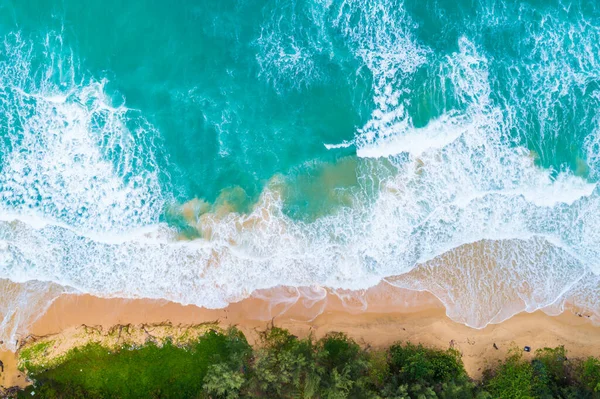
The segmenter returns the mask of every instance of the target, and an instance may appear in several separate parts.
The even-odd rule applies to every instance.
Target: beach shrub
[[[389,372],[383,390],[383,397],[394,398],[398,397],[449,398],[474,398],[474,385],[467,375],[460,358],[460,353],[454,349],[442,350],[427,348],[421,345],[407,344],[396,344],[390,347],[388,364]]]
[[[331,333],[317,342],[317,362],[319,366],[317,370],[320,374],[320,391],[324,397],[331,398],[361,398],[366,397],[371,390],[368,383],[369,358],[367,352],[362,349],[356,342],[350,339],[346,335],[339,333]]]
[[[244,337],[239,331],[233,329],[227,332],[209,331],[197,340],[181,348],[167,341],[160,347],[151,342],[139,348],[126,347],[113,351],[94,343],[70,351],[59,365],[47,370],[36,367],[29,371],[35,380],[35,385],[27,389],[27,393],[35,392],[35,397],[53,398],[197,398],[201,394],[208,394],[204,388],[206,375],[212,367],[218,367],[218,371],[235,378],[235,371],[242,369],[251,353],[251,349]],[[233,390],[242,388],[239,384],[229,384],[225,391],[214,392],[214,398],[226,397],[230,399]],[[211,386],[207,381],[207,388],[210,392]]]
[[[497,369],[490,373],[492,375],[486,383],[486,387],[495,398],[512,399],[525,399],[534,397],[533,386],[532,382],[534,374],[533,368],[530,362],[525,361],[520,350],[516,348],[510,351],[504,363],[500,364]]]
[[[21,368],[31,368],[32,366],[33,360],[40,356],[44,354],[45,352],[53,343],[52,341],[45,341],[41,342],[35,343],[30,346],[23,349],[20,354]]]
[[[246,380],[244,375],[241,371],[233,369],[226,363],[220,363],[209,366],[207,373],[204,380],[203,391],[210,397],[228,399],[236,399],[240,397],[242,388]]]
[[[564,347],[561,346],[556,348],[545,348],[537,350],[535,358],[531,362],[533,370],[533,376],[532,387],[535,397],[544,398],[554,398],[568,396],[569,385],[571,385],[568,361]]]
[[[589,357],[579,365],[577,374],[579,382],[586,388],[590,391],[598,394],[600,398],[600,360],[593,357]]]
[[[315,349],[312,338],[299,339],[284,329],[273,327],[261,334],[261,345],[255,352],[252,374],[252,384],[248,394],[252,397],[284,398],[297,397],[301,398],[315,396],[319,383],[319,377],[316,369],[317,367],[314,357]]]
[[[595,398],[600,397],[594,390],[600,379],[600,363],[594,358],[590,358],[584,361],[572,361],[568,359],[566,351],[562,345],[556,348],[544,348],[537,351],[534,358],[530,361],[524,360],[520,349],[516,348],[511,350],[507,359],[494,370],[490,370],[485,385],[494,397],[511,398],[537,398],[541,399],[562,398],[568,399],[573,398]]]
[[[340,333],[331,333],[317,341],[310,337],[300,339],[282,328],[272,327],[260,334],[260,341],[253,351],[242,333],[235,329],[224,332],[213,330],[181,347],[167,341],[161,346],[151,343],[138,347],[124,347],[115,351],[94,343],[72,350],[50,366],[35,366],[36,362],[30,362],[29,376],[35,378],[35,385],[18,394],[22,398],[74,399],[143,398],[249,399],[255,398],[350,399],[467,399],[555,398],[572,399],[600,398],[600,361],[592,357],[585,359],[569,359],[564,347],[539,349],[531,360],[524,359],[522,349],[513,348],[505,360],[485,372],[482,381],[474,382],[466,374],[459,352],[452,349],[440,350],[407,343],[398,343],[385,350],[362,349],[355,341]],[[33,345],[22,352],[25,361],[49,349],[40,343]]]
[[[390,368],[391,372],[404,382],[410,383],[417,382],[421,382],[429,384],[447,382],[465,374],[464,368],[460,359],[460,355],[457,351],[450,349],[444,351],[427,348],[422,345],[414,345],[410,343],[398,344],[391,346],[389,350],[390,356]]]
[[[388,352],[384,350],[376,350],[370,352],[367,361],[368,361],[367,370],[368,370],[367,379],[368,383],[374,388],[374,390],[380,391],[384,386],[386,382],[387,377],[389,373]]]
[[[369,377],[369,360],[367,352],[345,335],[340,333],[333,333],[315,342],[311,337],[299,339],[285,330],[274,327],[262,333],[261,346],[256,350],[252,373],[250,397],[279,398],[320,398],[337,399],[374,397],[370,392]]]

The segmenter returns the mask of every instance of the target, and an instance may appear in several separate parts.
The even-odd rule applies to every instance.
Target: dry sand
[[[369,307],[365,311],[359,302],[353,307],[350,299],[344,305],[338,296],[329,293],[324,297],[310,301],[305,298],[295,302],[284,295],[286,301],[273,305],[273,298],[281,298],[284,289],[265,291],[220,310],[211,310],[163,301],[145,300],[104,299],[86,295],[63,295],[54,302],[46,313],[29,328],[32,335],[43,336],[74,330],[83,324],[107,329],[118,324],[146,324],[168,322],[187,325],[215,321],[223,326],[236,325],[246,334],[251,343],[257,338],[257,331],[266,328],[273,321],[277,325],[288,329],[296,335],[305,336],[311,333],[318,338],[332,331],[344,332],[365,346],[382,347],[398,341],[421,343],[443,349],[452,346],[461,352],[465,366],[471,376],[478,377],[485,368],[504,357],[511,347],[530,346],[533,350],[549,346],[564,345],[572,357],[600,355],[600,328],[592,325],[587,318],[568,313],[557,316],[549,316],[542,312],[519,314],[502,323],[476,330],[450,320],[438,300],[432,294],[409,292],[380,285],[364,294],[369,298]],[[16,370],[14,354],[5,351],[0,357],[6,366],[0,384],[7,386],[22,384],[24,380]]]

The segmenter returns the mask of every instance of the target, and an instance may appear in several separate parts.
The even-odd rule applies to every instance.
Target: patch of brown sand
[[[0,388],[7,387],[5,388],[16,386],[21,387],[25,387],[27,384],[24,374],[17,370],[17,356],[14,352],[8,351],[0,351],[0,359],[4,366],[4,372],[0,372]],[[2,392],[0,389],[0,397],[2,396]]]
[[[564,345],[573,358],[600,354],[600,328],[594,326],[585,318],[568,313],[558,316],[549,316],[542,312],[520,314],[502,323],[476,330],[450,320],[438,301],[430,293],[400,293],[410,299],[411,305],[401,302],[386,304],[389,292],[381,296],[379,304],[369,298],[369,308],[365,311],[348,309],[338,295],[328,292],[323,300],[315,302],[299,300],[292,304],[286,303],[273,306],[268,296],[280,298],[282,292],[275,290],[232,304],[225,309],[213,310],[163,301],[143,300],[104,299],[86,295],[62,295],[40,319],[35,322],[30,332],[39,336],[58,333],[81,325],[98,326],[107,329],[118,324],[134,324],[170,322],[174,325],[186,325],[217,321],[221,326],[236,325],[246,334],[250,342],[255,342],[258,330],[266,328],[270,323],[270,316],[274,316],[274,323],[289,330],[296,335],[305,336],[311,333],[318,338],[332,331],[342,331],[363,345],[374,347],[384,347],[398,341],[409,341],[444,349],[452,346],[462,353],[465,366],[471,376],[478,377],[485,368],[504,358],[511,347],[529,345],[533,351],[540,348]],[[364,295],[377,296],[377,290]],[[533,352],[525,355],[531,357]]]

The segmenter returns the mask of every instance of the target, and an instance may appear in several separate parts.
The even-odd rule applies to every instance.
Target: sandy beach
[[[349,308],[338,295],[328,294],[317,302],[309,302],[303,298],[281,303],[282,288],[258,293],[252,297],[230,305],[226,309],[212,310],[164,301],[137,299],[133,300],[100,298],[89,295],[64,295],[58,298],[42,316],[31,325],[29,332],[33,337],[61,334],[63,338],[82,325],[93,326],[106,330],[118,324],[153,324],[169,322],[175,325],[190,325],[216,321],[222,326],[235,325],[245,333],[251,343],[255,342],[259,331],[274,323],[300,336],[311,334],[318,338],[332,331],[344,332],[365,347],[383,347],[398,341],[421,343],[439,348],[454,347],[461,352],[467,372],[473,377],[478,377],[485,368],[504,357],[510,348],[530,346],[533,353],[536,349],[564,345],[572,358],[600,354],[600,328],[593,325],[586,316],[566,312],[558,316],[549,316],[541,311],[519,314],[500,324],[489,325],[482,329],[474,329],[452,321],[445,315],[445,310],[434,296],[425,292],[410,292],[379,285],[364,294],[370,299],[368,310]],[[22,385],[26,380],[16,369],[15,355],[11,352],[1,352],[0,359],[4,362],[5,370],[0,381],[3,386]]]

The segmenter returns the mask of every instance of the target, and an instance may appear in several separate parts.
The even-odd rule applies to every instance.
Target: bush
[[[500,365],[486,384],[489,391],[495,397],[506,399],[520,399],[533,398],[532,380],[534,375],[531,363],[524,361],[522,357],[522,353],[518,349],[514,349],[509,352],[509,356],[504,363]]]
[[[600,397],[600,362],[597,358],[589,357],[578,366],[577,370],[576,377],[584,389],[591,393],[595,393],[597,397]]]
[[[204,380],[203,390],[211,397],[227,399],[236,399],[240,397],[240,393],[245,382],[245,377],[243,373],[233,369],[226,363],[219,363],[210,366]]]
[[[370,390],[368,384],[368,369],[369,363],[367,353],[359,347],[359,345],[345,335],[340,333],[334,333],[326,336],[317,343],[317,355],[318,370],[320,374],[320,391],[325,397],[332,398],[364,398]]]
[[[569,371],[565,348],[561,346],[556,348],[544,348],[536,351],[536,356],[532,362],[533,374],[533,390],[535,397],[544,398],[555,398],[563,396],[563,392],[569,385]]]
[[[221,370],[238,370],[246,362],[252,350],[239,330],[232,329],[226,334],[215,331],[210,331],[196,341],[185,347],[179,347],[167,342],[161,348],[152,343],[137,349],[127,348],[116,351],[110,351],[98,344],[90,344],[70,351],[60,365],[50,370],[30,369],[36,381],[35,386],[28,388],[27,393],[36,392],[35,398],[196,398],[202,392],[204,380],[210,367],[217,364],[222,365]]]
[[[522,352],[516,348],[511,351],[507,359],[494,370],[489,371],[485,384],[487,389],[492,393],[493,397],[510,398],[538,398],[542,399],[559,398],[595,398],[600,397],[599,392],[593,390],[600,387],[600,362],[594,358],[589,358],[584,361],[572,361],[568,359],[566,351],[563,346],[555,348],[544,348],[537,351],[533,360],[525,361],[522,357]]]
[[[282,329],[273,327],[262,334],[260,347],[256,349],[252,375],[252,387],[248,396],[255,397],[282,398],[298,397],[303,398],[364,398],[368,389],[367,385],[368,365],[367,354],[354,341],[339,333],[331,334],[316,342],[310,337],[301,340]]]
[[[252,384],[250,392],[251,397],[285,398],[296,397],[311,397],[317,390],[319,383],[319,378],[314,357],[315,349],[311,337],[301,340],[291,334],[288,331],[274,327],[262,333],[261,338],[261,346],[255,353],[252,376]]]
[[[151,344],[138,348],[126,348],[113,353],[95,343],[69,352],[58,366],[47,370],[31,366],[30,374],[36,378],[36,385],[18,394],[27,399],[34,390],[36,398],[60,399],[147,398],[245,399],[249,398],[358,399],[417,399],[565,398],[600,398],[600,360],[591,357],[583,360],[568,359],[564,347],[540,349],[531,361],[524,360],[520,349],[512,349],[504,362],[484,373],[484,379],[476,385],[466,374],[458,352],[454,350],[438,350],[412,344],[396,344],[385,350],[366,351],[344,334],[332,333],[317,341],[310,337],[300,339],[283,329],[273,327],[261,334],[260,344],[253,351],[239,330],[232,329],[225,333],[212,331],[182,348],[167,342],[161,347]],[[23,353],[30,358],[42,347],[38,345]]]
[[[385,397],[436,397],[472,398],[474,386],[467,375],[460,359],[460,355],[456,350],[450,349],[444,351],[427,348],[423,346],[408,343],[392,345],[389,350],[389,373],[384,390]]]

